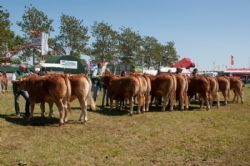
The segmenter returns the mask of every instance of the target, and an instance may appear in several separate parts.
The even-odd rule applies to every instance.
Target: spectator
[[[102,67],[101,63],[98,63],[98,67],[94,69],[94,70],[92,74],[93,91],[93,96],[95,103],[98,95],[99,88],[100,90],[101,88],[100,77],[102,74]]]
[[[183,69],[178,67],[177,69],[176,67],[176,74],[182,73],[182,71]]]
[[[123,70],[121,73],[122,78],[123,77],[126,76],[126,72]]]
[[[197,76],[198,72],[198,69],[196,68],[194,68],[192,74],[193,76]]]
[[[27,91],[22,90],[18,89],[17,85],[15,84],[13,84],[13,91],[14,97],[15,111],[17,116],[20,117],[20,111],[19,104],[18,100],[20,95],[22,95],[24,98],[26,103],[25,106],[25,116],[29,116],[30,112],[29,111],[29,96]],[[26,73],[25,72],[26,68],[25,65],[21,64],[19,67],[19,70],[14,73],[12,77],[12,81],[13,81],[19,78],[23,77],[28,74]]]

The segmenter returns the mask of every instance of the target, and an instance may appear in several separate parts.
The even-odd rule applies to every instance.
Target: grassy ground
[[[59,128],[58,125],[58,112],[55,108],[55,118],[51,119],[44,119],[40,118],[39,105],[36,106],[35,115],[34,119],[29,123],[23,118],[14,117],[13,96],[11,92],[0,96],[0,165],[109,165],[216,165],[250,165],[250,87],[245,87],[245,104],[232,104],[208,111],[197,109],[193,109],[189,111],[181,111],[165,112],[155,111],[129,117],[126,111],[118,111],[100,110],[96,112],[89,112],[89,121],[86,126],[77,121],[80,111],[78,102],[73,102],[73,108],[69,123]],[[24,109],[23,99],[20,99],[22,111]],[[99,105],[100,101],[96,104]]]

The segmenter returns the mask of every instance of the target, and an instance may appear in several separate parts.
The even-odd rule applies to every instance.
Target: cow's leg
[[[152,95],[151,98],[150,102],[150,106],[151,108],[155,97]]]
[[[209,110],[210,108],[208,97],[210,95],[208,93],[204,96],[205,98],[206,106],[206,110]]]
[[[241,104],[245,103],[244,102],[243,94],[243,90],[241,91],[240,92]]]
[[[144,94],[142,97],[142,112],[145,112],[146,108],[146,100],[145,102],[146,99]]]
[[[212,108],[213,104],[214,97],[213,99],[214,93],[212,91],[209,96],[209,100],[211,108]]]
[[[110,111],[112,111],[113,107],[113,97],[110,97]]]
[[[141,112],[142,102],[142,95],[138,95],[137,98],[138,108],[137,106],[138,110],[138,114],[142,113]],[[135,102],[134,101],[134,103],[135,103]]]
[[[43,117],[44,119],[45,115],[45,102],[41,102],[40,106],[41,112],[41,117]]]
[[[85,124],[86,123],[88,119],[87,114],[87,100],[82,99],[84,100],[79,100],[79,102],[81,105],[81,114],[79,120],[83,122]]]
[[[84,119],[83,120],[84,124],[88,121],[87,108],[87,100],[85,100],[83,105]]]
[[[145,111],[149,111],[149,94],[146,94],[145,97]]]
[[[142,112],[140,111],[145,112],[145,97],[142,93],[140,96],[137,96],[138,100],[138,113],[140,113]]]
[[[217,104],[217,107],[219,110],[220,104],[218,92],[215,92],[215,96]]]
[[[83,105],[83,101],[79,99],[78,99],[81,109],[79,120],[79,121],[83,121],[83,110],[82,112]]]
[[[134,98],[133,101],[134,103],[132,104],[136,105],[137,103],[136,102],[136,98],[138,97],[134,96],[136,97],[132,97]],[[138,99],[137,100],[138,102]]]
[[[133,97],[131,97],[129,98],[130,112],[131,117],[133,114],[133,108],[134,104]]]
[[[236,95],[237,97],[235,90],[233,90],[234,94],[234,97],[232,102],[235,103],[236,99]]]
[[[33,116],[35,105],[35,103],[34,102],[30,102],[30,106],[31,110],[30,115],[28,119],[29,121]]]
[[[180,95],[179,93],[179,98],[180,108],[181,110],[185,110],[184,109],[185,95],[184,97],[183,93],[181,93]]]
[[[237,98],[238,96],[237,101],[238,104],[238,99],[240,99],[242,105],[243,103],[243,94],[241,90],[239,89],[235,92],[237,92]]]
[[[64,112],[64,119],[63,117],[64,122],[68,122],[68,111],[69,113],[68,107],[69,103],[66,101],[63,102]]]
[[[145,111],[149,111],[149,108],[150,96],[151,95],[147,94],[145,96]]]
[[[224,105],[227,105],[227,96],[226,92],[228,91],[222,91],[222,92],[224,99]]]
[[[186,92],[185,93],[184,97],[185,103],[185,109],[188,110],[189,108],[189,98]]]
[[[200,108],[201,110],[204,105],[204,100],[206,100],[202,97],[199,98],[200,102]]]
[[[47,103],[49,104],[50,111],[49,114],[49,118],[52,118],[53,114],[53,103],[51,102]]]
[[[121,110],[121,107],[119,105],[119,100],[115,100],[115,104],[116,110]]]
[[[162,97],[163,99],[162,111],[165,111],[166,109],[167,104],[168,106],[168,102],[169,100],[168,95]]]
[[[59,126],[63,125],[64,123],[64,108],[62,100],[60,100],[56,102],[57,107],[59,112],[60,119]]]
[[[105,92],[107,92],[106,88],[103,88],[103,92],[102,103],[102,107],[104,107],[105,103],[105,99],[107,95],[107,93]],[[107,105],[107,102],[106,103]]]
[[[170,103],[170,111],[173,111],[174,103],[174,95],[176,94],[172,93],[169,99]]]

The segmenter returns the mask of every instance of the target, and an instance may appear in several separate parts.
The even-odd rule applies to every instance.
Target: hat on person
[[[19,68],[24,70],[25,68],[26,70],[26,66],[24,64],[20,64]]]

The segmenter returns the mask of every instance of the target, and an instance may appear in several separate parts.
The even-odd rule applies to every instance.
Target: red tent
[[[183,59],[177,62],[173,65],[172,66],[172,67],[176,67],[177,69],[177,67],[184,68],[188,69],[192,67],[195,67],[195,65],[190,58],[183,58]]]

